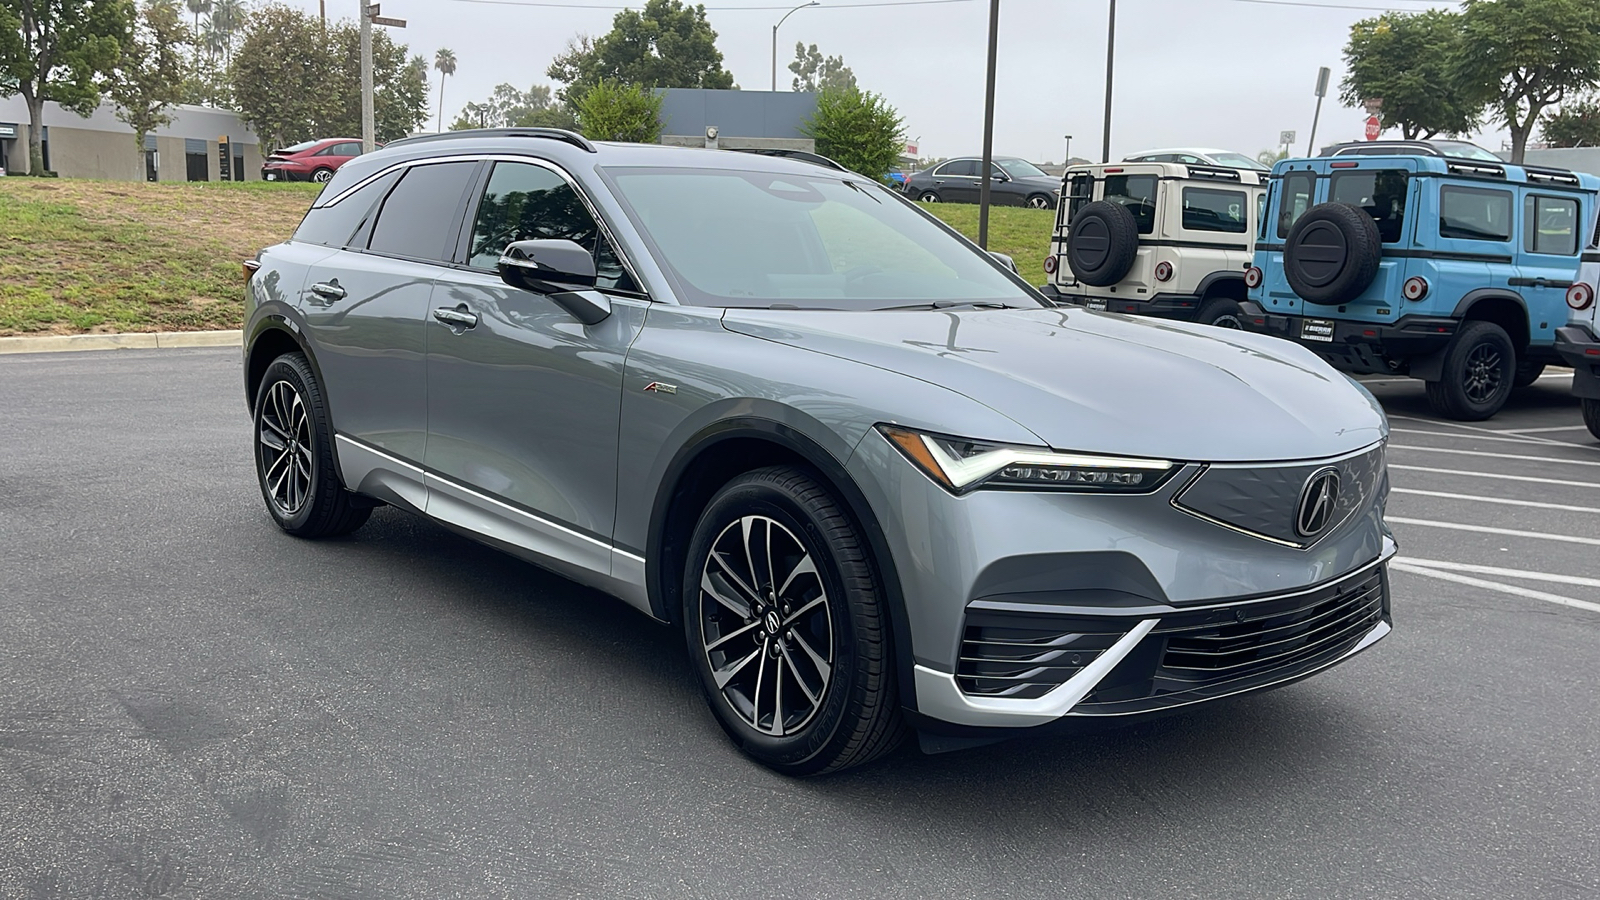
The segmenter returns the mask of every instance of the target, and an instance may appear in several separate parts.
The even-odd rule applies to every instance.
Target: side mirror
[[[1004,183],[1009,182],[1012,180],[1011,176],[1002,170],[992,176],[992,180],[999,183]]]
[[[597,282],[597,273],[592,254],[576,242],[562,239],[517,241],[507,246],[497,262],[501,280],[512,287],[544,295],[585,325],[595,325],[611,315],[610,301],[605,295],[593,290]]]

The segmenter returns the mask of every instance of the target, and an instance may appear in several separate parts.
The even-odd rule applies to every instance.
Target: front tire
[[[1026,201],[1026,206],[1033,209],[1045,210],[1050,209],[1052,205],[1052,201],[1049,196],[1041,194],[1036,194],[1028,197]]]
[[[1584,398],[1582,404],[1583,420],[1591,435],[1600,441],[1600,400]]]
[[[1499,325],[1485,321],[1468,321],[1463,324],[1445,354],[1440,381],[1426,383],[1427,399],[1437,415],[1461,421],[1478,421],[1490,418],[1502,408],[1510,394],[1515,376],[1516,353],[1509,336]]]
[[[837,500],[807,471],[782,465],[746,473],[719,490],[695,527],[685,570],[683,617],[688,645],[708,701],[721,726],[746,754],[778,772],[798,776],[822,774],[865,763],[895,748],[904,733],[890,648],[889,622],[883,594],[863,540]]]
[[[259,484],[270,515],[283,531],[300,537],[315,538],[346,534],[360,527],[370,516],[371,506],[357,504],[357,496],[344,489],[336,472],[331,430],[321,389],[305,355],[295,352],[278,357],[268,367],[258,387],[254,411],[254,452]]]

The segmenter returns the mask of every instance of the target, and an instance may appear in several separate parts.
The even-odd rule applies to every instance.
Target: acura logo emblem
[[[1319,470],[1312,474],[1303,488],[1297,509],[1295,524],[1297,533],[1303,537],[1311,537],[1321,534],[1332,521],[1340,490],[1340,477],[1337,469],[1330,467]]]

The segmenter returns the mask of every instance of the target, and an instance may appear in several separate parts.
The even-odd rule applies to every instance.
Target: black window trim
[[[956,163],[965,162],[972,162],[975,168],[981,168],[982,162],[981,158],[971,157],[960,157],[947,160],[935,168],[931,174],[935,178],[941,177],[950,178],[970,178],[974,180],[980,180],[982,176],[977,174],[971,175],[956,175],[954,174],[940,175],[940,171],[946,167]]]
[[[1524,207],[1529,199],[1534,201],[1534,218],[1537,218],[1537,199],[1544,199],[1576,204],[1574,228],[1574,242],[1577,246],[1573,251],[1565,253],[1551,253],[1529,249],[1530,240],[1537,246],[1534,233],[1529,231],[1530,226],[1536,229],[1537,221],[1530,221],[1525,212],[1524,217],[1522,241],[1518,242],[1522,253],[1546,257],[1578,257],[1584,252],[1583,220],[1584,207],[1580,197],[1558,196],[1545,192],[1542,185],[1540,190],[1529,190],[1524,193]]]
[[[1515,236],[1516,229],[1514,224],[1508,226],[1508,234],[1503,238],[1469,237],[1448,237],[1443,234],[1443,218],[1444,196],[1447,191],[1478,195],[1501,195],[1507,199],[1509,215],[1514,219],[1516,215],[1516,192],[1509,188],[1495,188],[1461,185],[1445,182],[1440,184],[1439,221],[1439,240],[1463,240],[1487,243],[1510,243]]]
[[[385,258],[438,267],[453,267],[451,260],[410,256],[372,249],[368,246],[356,246],[352,244],[343,249],[350,251]],[[375,216],[370,209],[368,219],[351,238],[363,237],[369,245],[377,222],[382,217],[383,207],[398,187],[406,182],[403,173],[377,202]],[[457,199],[457,210],[461,209],[468,196],[465,192],[475,183],[483,165],[482,161],[467,157],[455,157],[447,159],[434,161],[429,164],[460,163],[476,163],[475,168],[468,176],[463,195]],[[453,249],[459,238],[460,219],[454,223],[455,232],[440,247],[441,252],[454,253]]]
[[[337,204],[372,182],[392,172],[420,165],[454,162],[478,162],[481,168],[469,180],[469,190],[476,189],[489,166],[482,165],[499,161],[532,163],[550,169],[571,185],[608,240],[620,263],[641,289],[641,293],[595,288],[607,293],[654,301],[646,284],[629,258],[627,249],[616,239],[613,230],[581,184],[556,163],[527,153],[495,152],[441,155],[398,161],[363,177],[323,203],[320,195],[313,205],[313,209]],[[353,246],[344,249],[445,268],[482,272],[457,262],[460,245],[460,231],[469,213],[474,213],[482,194],[480,189],[476,196],[470,195],[460,207],[462,217],[457,227],[455,251],[449,261],[419,259],[384,254]]]

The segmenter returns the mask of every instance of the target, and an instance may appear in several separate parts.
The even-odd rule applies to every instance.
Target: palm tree
[[[200,51],[203,43],[199,21],[201,14],[210,14],[213,5],[212,0],[186,0],[187,9],[194,15],[193,33],[194,37],[194,61],[195,69],[199,68]]]
[[[436,130],[442,132],[442,112],[444,96],[444,80],[446,76],[454,75],[457,68],[457,61],[454,52],[446,47],[437,50],[434,59],[434,68],[441,72],[441,82],[439,98],[439,110]]]
[[[247,13],[243,0],[212,0],[212,8],[210,12],[210,21],[220,36],[225,59],[230,58],[233,39],[243,26]]]

